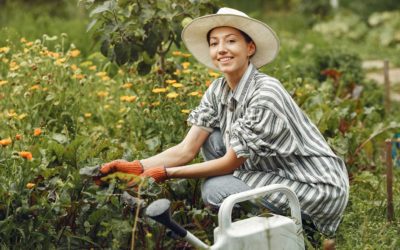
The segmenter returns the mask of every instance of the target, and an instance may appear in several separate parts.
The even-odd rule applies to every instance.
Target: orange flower
[[[27,183],[26,186],[26,188],[31,189],[33,189],[36,185],[37,184],[31,183]]]
[[[35,128],[34,131],[34,136],[39,136],[42,132],[43,131],[39,128]]]
[[[78,57],[79,56],[81,52],[79,50],[75,49],[71,51],[69,52],[71,53],[69,53],[71,57]]]
[[[15,136],[15,140],[21,140],[22,139],[22,135],[20,134],[16,134]]]
[[[28,160],[32,160],[33,157],[31,152],[26,151],[22,151],[20,152],[19,153],[20,157],[24,158]]]
[[[12,143],[12,142],[11,138],[8,138],[0,140],[0,145],[4,147]]]

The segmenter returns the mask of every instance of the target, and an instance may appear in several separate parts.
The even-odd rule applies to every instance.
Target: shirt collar
[[[257,70],[255,66],[254,66],[251,62],[242,77],[237,86],[233,92],[231,92],[225,78],[222,79],[223,88],[221,102],[222,104],[227,105],[230,99],[232,98],[236,100],[239,104],[242,104],[248,91],[255,71]]]

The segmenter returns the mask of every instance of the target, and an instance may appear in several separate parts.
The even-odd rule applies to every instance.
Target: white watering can
[[[146,215],[168,227],[174,233],[190,243],[195,247],[199,249],[224,250],[248,250],[267,249],[271,250],[286,249],[290,250],[299,249],[304,249],[304,243],[300,207],[298,199],[294,192],[286,186],[281,184],[274,184],[231,195],[224,200],[219,210],[218,217],[218,227],[214,229],[214,244],[209,246],[171,219],[170,214],[170,201],[166,199],[156,200],[147,207],[146,211]],[[237,203],[262,197],[275,192],[281,192],[285,194],[288,199],[291,212],[291,218],[284,216],[273,214],[272,217],[260,217],[256,216],[233,222],[231,216],[233,207]]]

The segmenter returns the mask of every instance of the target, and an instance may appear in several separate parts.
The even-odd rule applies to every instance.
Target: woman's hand
[[[139,160],[135,160],[131,162],[124,160],[115,160],[105,164],[101,167],[100,171],[103,175],[107,175],[111,173],[117,172],[121,172],[125,173],[138,175],[142,174],[144,170],[142,165]]]

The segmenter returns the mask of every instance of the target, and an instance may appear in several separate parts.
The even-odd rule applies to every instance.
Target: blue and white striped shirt
[[[203,97],[199,106],[190,113],[188,122],[194,125],[212,129],[218,127],[223,135],[224,144],[235,151],[237,157],[243,157],[247,158],[246,162],[234,172],[234,176],[238,177],[253,188],[276,183],[284,184],[292,188],[298,196],[303,214],[308,214],[319,231],[328,235],[334,234],[339,224],[348,200],[349,184],[347,171],[343,160],[335,155],[317,128],[303,112],[278,80],[259,72],[251,63],[237,86],[232,92],[225,79],[221,78],[216,79],[210,86]],[[269,195],[268,200],[277,207],[285,212],[288,208],[288,201],[282,193]]]

